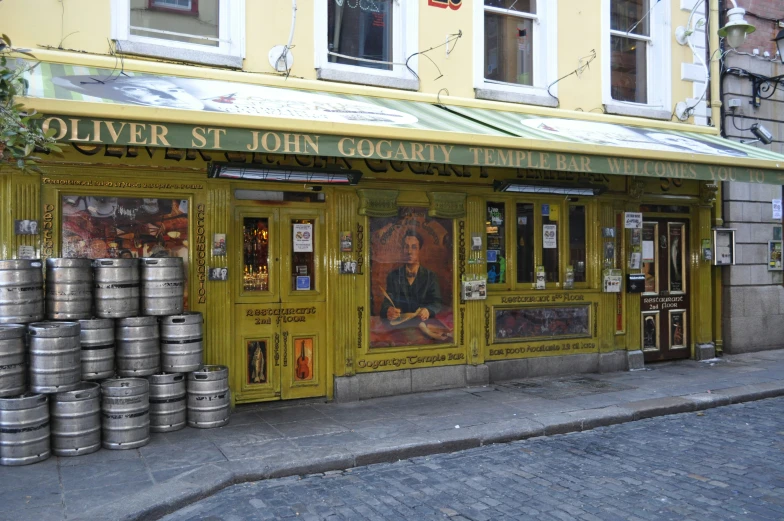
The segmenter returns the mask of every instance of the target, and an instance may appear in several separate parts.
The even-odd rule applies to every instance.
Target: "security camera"
[[[755,122],[750,128],[750,130],[759,141],[766,145],[771,144],[773,140],[773,135],[763,126]]]

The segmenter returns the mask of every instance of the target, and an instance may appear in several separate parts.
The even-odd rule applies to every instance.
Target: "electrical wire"
[[[560,107],[560,99],[551,92],[551,87],[553,86],[562,80],[572,75],[576,75],[579,77],[585,69],[589,69],[590,64],[597,56],[595,49],[592,49],[588,55],[579,58],[578,63],[579,64],[577,68],[569,73],[559,78],[548,85],[547,90],[548,95],[555,99],[557,103],[556,108]],[[582,62],[587,59],[584,63]]]
[[[642,18],[635,23],[626,31],[626,35],[628,36],[631,32],[633,30],[648,17],[655,7],[659,4],[660,0],[656,0],[656,2],[645,14]]]
[[[703,57],[697,53],[692,43],[691,38],[695,31],[706,23],[705,17],[702,17],[696,21],[693,27],[692,22],[697,9],[701,4],[705,4],[705,0],[698,0],[694,5],[689,16],[686,27],[686,41],[694,56],[698,59],[704,70],[705,76],[704,87],[702,92],[692,105],[683,110],[683,117],[677,117],[684,122],[692,115],[694,110],[702,101],[707,93],[710,81],[710,71]],[[676,114],[677,109],[672,113]]]

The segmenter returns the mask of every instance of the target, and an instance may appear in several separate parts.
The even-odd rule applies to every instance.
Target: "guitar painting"
[[[303,339],[298,342],[298,348],[296,352],[295,375],[295,379],[299,381],[306,380],[310,380],[312,377],[312,339]]]

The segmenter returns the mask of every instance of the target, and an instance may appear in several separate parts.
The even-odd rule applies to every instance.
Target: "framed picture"
[[[687,311],[682,309],[669,310],[670,338],[670,349],[682,349],[687,348]]]
[[[656,351],[660,350],[660,311],[654,311],[652,312],[642,312],[642,325],[641,329],[642,333],[642,351]]]
[[[267,339],[258,339],[256,340],[248,340],[246,345],[247,369],[246,381],[248,385],[259,384],[264,384],[268,383],[268,373],[267,368],[268,360]]]

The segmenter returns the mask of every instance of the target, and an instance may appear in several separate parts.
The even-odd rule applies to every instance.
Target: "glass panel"
[[[549,216],[542,216],[542,247],[543,263],[545,270],[546,282],[559,282],[558,242],[558,221],[554,221],[550,220]]]
[[[488,7],[492,7],[527,13],[536,14],[536,0],[485,0],[484,5]]]
[[[292,228],[292,243],[291,261],[292,290],[315,290],[314,269],[315,265],[314,242],[314,220],[310,219],[308,220],[292,220],[291,224]]]
[[[670,292],[681,292],[685,291],[685,286],[684,282],[685,274],[685,237],[683,224],[668,224],[669,232],[669,245],[668,252],[669,274],[669,288]]]
[[[529,203],[520,203],[516,205],[517,229],[517,282],[534,282],[534,252],[535,248],[534,241],[534,205]]]
[[[484,73],[486,79],[524,85],[533,85],[533,20],[487,12],[485,16],[485,42]]]
[[[642,234],[642,271],[645,276],[645,284],[644,293],[658,293],[657,259],[658,251],[658,240],[657,231],[658,225],[655,223],[644,223]]]
[[[611,3],[611,29],[634,34],[649,36],[650,32],[649,27],[650,14],[648,14],[649,8],[649,0],[613,0]]]
[[[328,48],[330,52],[365,59],[393,62],[393,0],[354,1],[346,0],[328,0]],[[372,63],[330,55],[329,62],[381,69],[392,70],[392,64]]]
[[[267,218],[244,218],[243,224],[244,228],[244,282],[243,286],[245,291],[268,291],[269,265],[269,224]]]
[[[569,206],[569,249],[570,255],[569,264],[573,266],[574,272],[574,282],[586,282],[586,213],[585,206]]]
[[[219,46],[219,0],[131,0],[130,9],[130,33],[134,35],[215,47]]]
[[[641,103],[647,103],[647,43],[643,41],[619,36],[611,36],[611,95],[614,100]]]
[[[584,306],[564,307],[495,309],[495,339],[503,341],[545,337],[553,338],[560,337],[590,336],[590,307]]]
[[[506,262],[507,256],[505,240],[505,204],[496,202],[488,202],[486,206],[487,211],[486,224],[486,236],[488,283],[490,284],[506,282]]]

